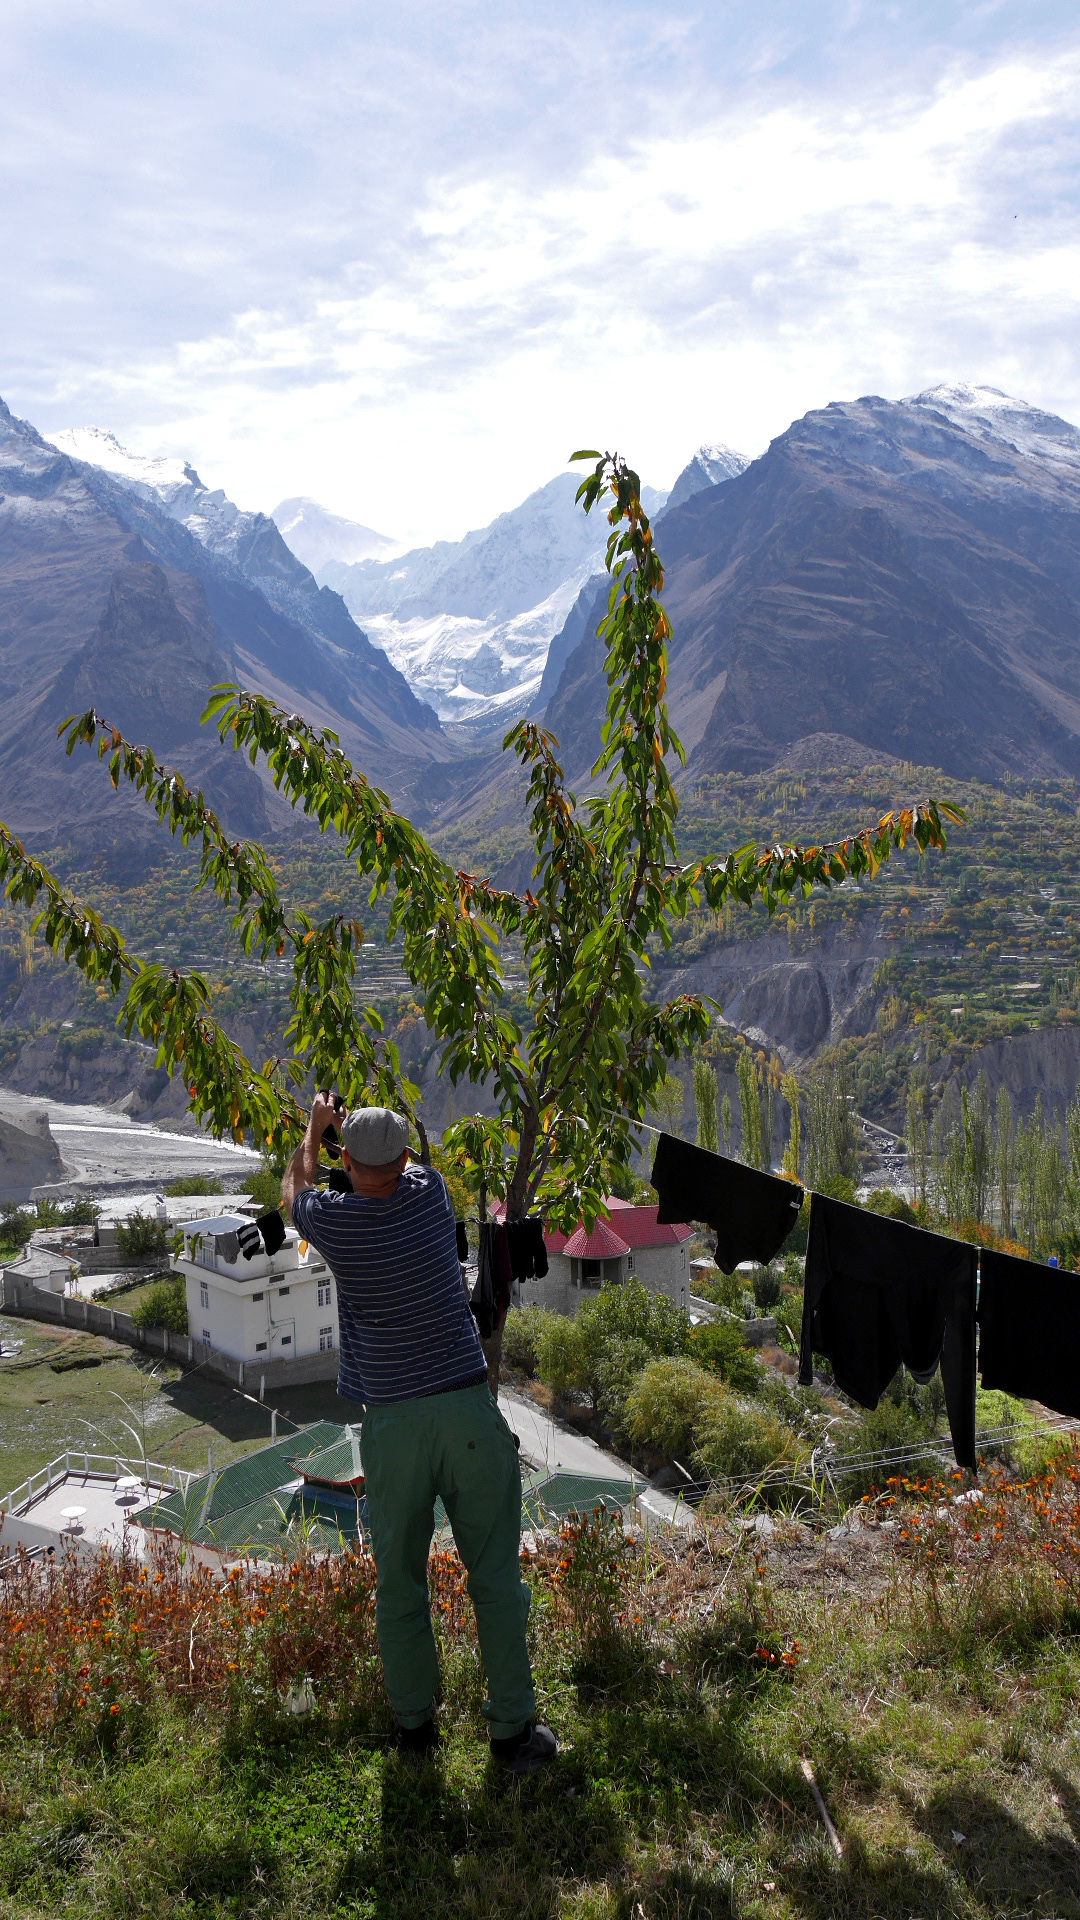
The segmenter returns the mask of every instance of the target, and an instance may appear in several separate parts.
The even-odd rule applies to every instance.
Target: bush
[[[993,1443],[985,1448],[986,1454],[1004,1457],[1025,1479],[1046,1472],[1062,1449],[1072,1444],[1072,1435],[1038,1429],[1032,1410],[1023,1402],[999,1390],[989,1390],[979,1387],[976,1396],[976,1423],[978,1431],[989,1431],[1009,1427],[1019,1428],[1020,1432],[999,1443]],[[981,1442],[979,1452],[985,1451]]]
[[[32,1232],[38,1223],[36,1219],[14,1203],[6,1203],[0,1213],[0,1244],[6,1247],[18,1248],[24,1246],[28,1241]]]
[[[777,1465],[795,1465],[800,1451],[794,1433],[780,1420],[720,1388],[704,1419],[697,1452],[702,1469],[711,1480],[762,1473]]]
[[[68,1202],[61,1207],[61,1223],[66,1226],[92,1225],[98,1216],[99,1209],[92,1198],[83,1198]]]
[[[188,1316],[186,1302],[186,1285],[182,1275],[172,1275],[155,1283],[133,1310],[132,1318],[136,1326],[144,1328],[164,1328],[177,1333],[188,1333]]]
[[[880,1188],[872,1191],[868,1196],[865,1204],[868,1209],[888,1218],[911,1224],[917,1224],[917,1217],[914,1209],[902,1195],[890,1189]]]
[[[547,1323],[560,1317],[533,1303],[523,1308],[512,1307],[508,1312],[503,1331],[502,1358],[507,1365],[532,1376],[538,1371],[540,1339]]]
[[[728,1320],[694,1327],[691,1337],[691,1350],[694,1361],[702,1368],[717,1376],[736,1391],[752,1394],[757,1391],[761,1377],[761,1367],[745,1340],[740,1328]]]
[[[580,1320],[552,1313],[541,1331],[537,1346],[537,1369],[540,1379],[560,1398],[574,1392],[594,1393],[594,1378],[581,1334]]]
[[[743,1286],[741,1277],[737,1273],[725,1274],[718,1270],[715,1278],[697,1282],[697,1290],[701,1297],[736,1312],[741,1312],[741,1303]]]
[[[165,1195],[171,1197],[191,1197],[224,1195],[225,1190],[222,1181],[214,1176],[200,1175],[181,1176],[167,1183],[163,1190]]]
[[[597,1385],[596,1404],[616,1437],[623,1442],[628,1438],[626,1421],[628,1397],[636,1381],[654,1357],[652,1348],[642,1337],[633,1335],[625,1336],[616,1335],[606,1342],[596,1369]]]
[[[267,1163],[249,1179],[247,1184],[250,1197],[267,1213],[280,1208],[281,1200],[282,1175]]]
[[[625,1420],[628,1436],[643,1450],[685,1460],[693,1456],[707,1416],[726,1395],[718,1379],[691,1360],[680,1357],[665,1357],[650,1362],[639,1374],[627,1395]]]
[[[782,1274],[771,1267],[766,1266],[758,1269],[753,1278],[752,1286],[755,1303],[761,1313],[769,1313],[778,1305],[782,1296],[783,1286]]]
[[[142,1260],[165,1257],[167,1250],[167,1223],[136,1211],[128,1220],[117,1224],[117,1247],[122,1260]]]
[[[941,1457],[930,1448],[899,1464],[884,1461],[850,1472],[844,1470],[843,1457],[916,1448],[928,1439],[928,1421],[905,1399],[897,1400],[885,1395],[875,1409],[862,1411],[856,1421],[843,1429],[835,1470],[842,1481],[845,1497],[851,1498],[883,1488],[891,1477],[938,1478],[942,1471]]]

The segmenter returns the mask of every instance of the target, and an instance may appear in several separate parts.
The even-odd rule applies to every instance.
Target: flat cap
[[[360,1165],[374,1167],[385,1166],[399,1159],[409,1142],[409,1126],[405,1117],[396,1111],[378,1106],[366,1106],[352,1110],[339,1128],[341,1140],[353,1160]]]

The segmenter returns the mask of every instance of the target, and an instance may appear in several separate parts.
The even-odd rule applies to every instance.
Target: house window
[[[207,1282],[200,1281],[200,1305],[204,1310],[209,1308],[209,1294]]]
[[[291,1290],[289,1287],[281,1287],[279,1290],[279,1297],[283,1298],[288,1296]]]
[[[253,1293],[251,1297],[253,1303],[262,1303],[265,1297],[263,1292]]]
[[[292,1344],[292,1336],[288,1335],[282,1335],[280,1344],[283,1346]]]
[[[256,1352],[263,1352],[267,1351],[268,1344],[266,1341],[256,1342]]]
[[[329,1282],[318,1285],[318,1307],[328,1307],[331,1305],[331,1288]]]
[[[207,1346],[211,1345],[211,1338],[210,1331],[204,1327],[202,1330],[202,1340]]]
[[[634,1273],[634,1255],[632,1252],[627,1255],[627,1273]]]
[[[582,1260],[580,1268],[580,1286],[584,1289],[599,1289],[602,1284],[602,1262],[595,1260]]]
[[[319,1338],[319,1348],[320,1352],[332,1350],[334,1345],[333,1336],[333,1326],[328,1326],[320,1329]]]

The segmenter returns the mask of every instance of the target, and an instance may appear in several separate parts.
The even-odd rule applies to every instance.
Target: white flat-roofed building
[[[182,1497],[194,1475],[142,1459],[136,1460],[69,1451],[0,1500],[0,1574],[6,1557],[22,1551],[37,1557],[62,1551],[94,1554],[103,1547],[126,1550],[145,1560],[149,1540],[145,1529],[158,1503],[167,1496]]]
[[[189,1335],[205,1347],[254,1367],[278,1362],[307,1361],[306,1374],[312,1378],[311,1362],[318,1362],[317,1374],[333,1377],[337,1364],[338,1328],[335,1279],[320,1255],[289,1226],[283,1246],[273,1255],[261,1250],[246,1259],[236,1237],[239,1229],[251,1224],[250,1216],[237,1211],[183,1225],[183,1249],[172,1261],[173,1269],[185,1277]]]

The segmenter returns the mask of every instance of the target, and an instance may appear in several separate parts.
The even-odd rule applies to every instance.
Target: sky
[[[720,440],[752,457],[806,410],[871,392],[897,398],[949,379],[989,384],[1080,421],[1080,11],[1073,1],[807,0],[660,0],[654,5],[522,0],[212,0],[148,8],[144,0],[3,0],[5,96],[0,123],[0,395],[44,432],[97,424],[140,453],[182,455],[244,507],[269,509],[298,493],[400,540],[458,537],[545,483],[579,445],[620,449],[653,485],[668,486],[699,443]]]

